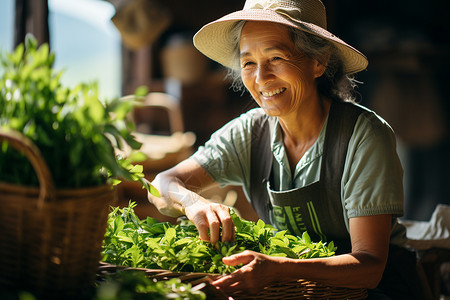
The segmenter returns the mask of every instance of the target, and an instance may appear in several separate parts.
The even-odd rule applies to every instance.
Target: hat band
[[[280,1],[267,0],[265,1],[255,1],[257,3],[252,3],[253,1],[250,0],[245,2],[244,10],[256,9],[259,10],[270,10],[293,22],[297,24],[304,22],[311,23],[326,29],[326,20],[320,20],[319,22],[311,20],[305,15],[302,13],[302,9],[299,7],[291,6],[289,7],[285,5],[284,6],[280,5]]]

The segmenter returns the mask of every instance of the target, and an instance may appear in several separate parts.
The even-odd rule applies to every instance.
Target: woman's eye
[[[253,64],[253,62],[249,61],[245,61],[247,62],[244,62],[240,65],[244,68],[245,67],[247,67]]]
[[[280,57],[273,57],[272,60],[274,61],[278,60],[282,60],[282,58]]]

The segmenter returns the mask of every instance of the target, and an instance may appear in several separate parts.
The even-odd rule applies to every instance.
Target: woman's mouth
[[[262,91],[260,92],[262,96],[267,97],[269,97],[283,93],[286,89],[287,88],[279,88],[274,90],[268,91]]]

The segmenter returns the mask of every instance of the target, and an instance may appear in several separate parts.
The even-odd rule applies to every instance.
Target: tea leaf
[[[308,234],[304,233],[302,237],[291,235],[286,231],[277,232],[271,225],[266,224],[261,220],[256,223],[239,218],[232,209],[230,213],[232,218],[240,227],[235,226],[235,241],[224,243],[219,241],[216,245],[200,240],[195,226],[188,220],[184,220],[176,225],[166,222],[162,222],[150,217],[140,220],[134,212],[135,203],[130,202],[128,207],[120,208],[114,208],[110,214],[103,249],[103,260],[115,264],[148,268],[160,268],[175,271],[219,273],[230,273],[241,266],[230,267],[223,264],[222,258],[243,251],[247,249],[263,253],[268,255],[298,259],[303,259],[315,257],[325,257],[334,255],[334,242],[327,245],[321,242],[313,243],[310,239]],[[123,222],[117,221],[119,217]],[[122,227],[122,231],[117,231]]]

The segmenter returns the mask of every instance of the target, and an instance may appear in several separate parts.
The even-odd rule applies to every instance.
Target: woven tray
[[[267,287],[256,295],[244,295],[236,294],[232,295],[234,299],[366,299],[368,295],[366,289],[355,289],[327,286],[316,282],[299,279],[301,280],[280,283]]]
[[[158,281],[168,280],[172,278],[179,278],[182,282],[191,284],[193,288],[197,288],[202,290],[207,295],[207,299],[229,300],[229,297],[225,294],[217,289],[210,283],[219,276],[216,274],[197,273],[179,272],[173,272],[168,270],[158,269],[133,268],[129,267],[113,265],[101,261],[97,271],[97,275],[96,279],[98,283],[105,281],[107,277],[115,275],[119,271],[133,271],[138,270],[144,272],[148,278]]]
[[[315,282],[304,280],[286,282],[275,284],[265,288],[256,295],[248,295],[240,293],[236,293],[231,295],[226,295],[211,285],[212,281],[221,276],[217,274],[177,272],[157,269],[134,268],[112,265],[107,263],[101,262],[97,272],[97,281],[103,281],[108,275],[112,275],[121,270],[141,270],[150,278],[157,280],[167,280],[171,278],[178,278],[183,282],[190,283],[194,286],[198,284],[205,284],[205,288],[201,289],[206,293],[208,299],[234,299],[238,300],[263,299],[352,299],[366,299],[368,294],[366,289],[354,289],[338,287],[331,287]]]

